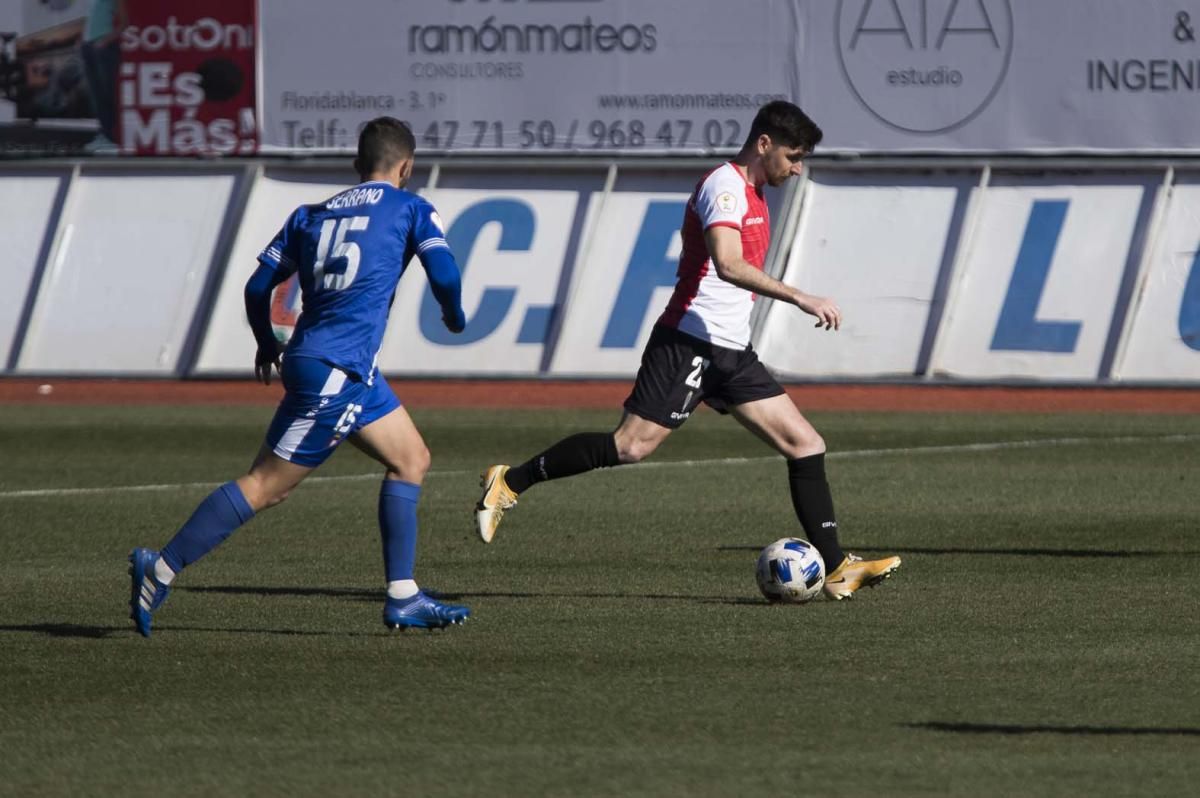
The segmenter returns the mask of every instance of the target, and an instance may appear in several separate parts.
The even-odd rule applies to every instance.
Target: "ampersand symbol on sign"
[[[1177,13],[1175,20],[1177,24],[1174,33],[1175,39],[1179,42],[1195,42],[1195,33],[1190,24],[1190,14],[1184,10]]]

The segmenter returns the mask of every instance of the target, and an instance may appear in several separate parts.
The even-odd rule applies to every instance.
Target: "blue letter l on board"
[[[1037,320],[1036,316],[1069,204],[1069,200],[1038,200],[1033,203],[1004,303],[1002,307],[991,344],[991,350],[1031,351],[1068,353],[1075,350],[1082,324],[1077,322]]]

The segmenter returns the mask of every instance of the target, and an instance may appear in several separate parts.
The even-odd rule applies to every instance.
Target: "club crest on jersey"
[[[732,193],[728,192],[722,192],[716,199],[716,204],[719,210],[726,213],[734,212],[736,206],[736,199]]]

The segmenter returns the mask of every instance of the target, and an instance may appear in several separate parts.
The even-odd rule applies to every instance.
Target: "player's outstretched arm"
[[[270,323],[270,300],[272,290],[287,277],[267,263],[261,263],[246,284],[244,292],[244,298],[247,317],[258,346],[255,358],[255,379],[266,385],[270,385],[272,365],[278,372],[280,366],[280,347]]]
[[[455,333],[461,333],[466,325],[465,313],[461,305],[461,272],[449,248],[444,246],[427,248],[418,255],[426,272],[432,292],[442,309],[443,321],[449,331]]]
[[[718,275],[722,280],[754,293],[793,304],[805,312],[816,317],[818,327],[836,330],[840,328],[841,312],[835,302],[831,299],[808,294],[771,277],[749,263],[743,256],[740,231],[726,226],[710,226],[705,233],[709,254]]]

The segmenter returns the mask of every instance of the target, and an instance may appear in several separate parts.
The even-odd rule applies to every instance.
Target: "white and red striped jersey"
[[[687,204],[681,231],[682,250],[678,265],[676,287],[659,323],[722,347],[744,349],[750,342],[750,318],[754,294],[719,278],[711,261],[704,234],[712,226],[726,226],[740,230],[744,259],[761,271],[764,266],[769,240],[769,211],[760,189],[755,188],[732,163],[727,162],[707,174],[697,185]]]

